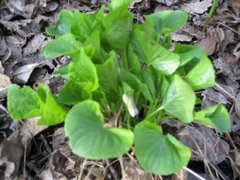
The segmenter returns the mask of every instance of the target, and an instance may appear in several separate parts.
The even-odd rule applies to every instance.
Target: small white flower
[[[126,105],[131,116],[131,117],[135,117],[139,112],[137,108],[136,107],[133,97],[128,96],[127,94],[123,94],[122,99],[123,97],[123,100]]]

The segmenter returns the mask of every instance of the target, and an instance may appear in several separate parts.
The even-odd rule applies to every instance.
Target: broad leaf
[[[44,104],[42,110],[41,118],[38,122],[39,125],[53,125],[58,124],[64,121],[67,112],[66,108],[61,105],[57,102],[55,98],[49,89],[44,87],[43,85],[39,85],[38,89],[38,93],[39,97],[43,100]],[[44,96],[40,96],[39,92],[41,92],[45,95]]]
[[[169,75],[173,74],[179,66],[180,65],[179,56],[177,54],[166,51],[168,50],[162,49],[162,55],[155,59],[151,64],[154,68],[160,71],[164,74]],[[159,49],[160,51],[160,48]]]
[[[115,89],[116,89],[119,80],[120,68],[118,62],[118,60],[114,51],[111,51],[105,63],[100,65],[96,65],[97,72],[99,80],[100,86],[104,87],[106,89],[110,89],[108,88]]]
[[[174,52],[178,54],[179,54],[180,58],[180,66],[183,66],[193,59],[195,58],[197,59],[201,59],[201,57],[203,53],[202,49],[201,49],[198,47],[194,45],[177,44],[176,44]]]
[[[72,12],[68,10],[64,10],[60,13],[57,24],[55,26],[49,27],[46,29],[47,34],[50,35],[58,37],[65,34],[70,33],[71,33],[71,27],[73,23],[74,19],[74,17],[73,12]]]
[[[193,67],[186,77],[186,81],[191,85],[194,90],[198,90],[214,86],[215,82],[215,72],[212,64],[208,57],[204,54],[202,54],[202,56],[200,60],[197,65]]]
[[[109,5],[111,11],[113,11],[117,9],[118,8],[122,8],[123,6],[126,10],[128,6],[132,1],[133,0],[120,0],[122,1],[116,0],[111,0],[111,3]]]
[[[163,135],[162,129],[152,123],[148,121],[143,121],[136,126],[134,130],[135,140],[135,152],[138,160],[141,166],[146,170],[151,173],[162,175],[169,175],[177,172],[187,165],[189,161],[191,156],[191,152],[189,148],[180,143],[176,138],[169,134]]]
[[[166,94],[163,100],[162,106],[166,111],[180,120],[185,123],[190,123],[193,119],[193,111],[195,103],[196,97],[192,88],[177,75],[174,75],[171,83],[170,84]]]
[[[24,86],[26,87],[20,88],[20,87],[16,85],[12,85],[9,89],[8,96],[8,106],[9,112],[11,116],[14,120],[18,120],[35,117],[41,117],[37,124],[46,125],[53,125],[58,124],[64,121],[67,111],[62,105],[58,104],[54,97],[48,88],[43,87],[43,85],[39,85],[37,93],[29,87]]]
[[[11,85],[8,90],[8,109],[11,117],[15,120],[20,120],[33,117],[39,116],[42,112],[41,108],[42,104],[37,94],[34,90],[29,87],[25,86],[22,88],[16,85]]]
[[[195,113],[194,116],[195,121],[199,122],[200,123],[209,127],[214,128],[221,133],[228,132],[231,130],[231,122],[229,114],[225,107],[222,105],[215,105],[215,106],[204,109]]]
[[[131,44],[129,44],[127,54],[127,60],[129,71],[136,73],[139,73],[141,70],[141,66],[139,58],[136,53],[135,53],[133,48]]]
[[[134,29],[132,33],[132,39],[131,43],[136,53],[141,59],[144,63],[148,63],[147,64],[152,66],[159,71],[164,74],[169,75],[174,73],[180,64],[179,57],[177,54],[170,52],[159,44],[160,43],[154,42],[147,34],[142,31],[138,29]]]
[[[86,99],[90,97],[92,92],[96,90],[99,86],[97,72],[95,65],[93,64],[89,58],[85,53],[83,49],[81,49],[81,51],[74,54],[72,61],[68,66],[68,81],[64,86],[60,92],[58,99],[61,103],[70,104],[74,104],[82,100]]]
[[[139,93],[141,91],[142,85],[141,81],[140,80],[137,76],[132,73],[128,72],[130,71],[122,70],[120,75],[122,82],[124,82],[128,84],[128,86],[130,86],[133,91],[134,89],[134,93]],[[125,91],[126,94],[131,95],[129,94]]]
[[[65,125],[65,132],[69,139],[69,144],[73,152],[78,155],[90,159],[100,159],[115,158],[120,156],[125,153],[129,150],[133,143],[133,134],[130,130],[119,128],[104,128],[104,118],[100,110],[99,104],[95,102],[90,100],[86,100],[75,105],[69,112],[66,118]]]
[[[75,11],[74,14],[74,22],[72,26],[72,32],[82,43],[85,42],[92,33],[93,31],[93,25],[95,21],[96,15],[97,14],[88,14],[77,11]]]
[[[157,32],[165,34],[165,33],[169,33],[174,31],[184,25],[187,21],[188,16],[187,15],[184,11],[176,10],[177,11],[170,10],[167,10],[158,12],[145,16],[145,17],[148,23],[151,23]]]
[[[84,91],[84,85],[80,83],[77,83],[72,80],[70,80],[66,82],[62,88],[59,94],[58,99],[59,102],[65,104],[75,104],[83,100],[90,98],[91,94],[90,92]]]
[[[121,9],[114,11],[104,18],[103,23],[105,28],[105,32],[103,34],[102,39],[103,41],[109,49],[113,49],[119,52],[120,54],[124,52],[126,49],[129,39],[130,32],[132,27],[133,16],[132,13],[127,12],[127,11],[124,13],[121,12]],[[122,14],[119,15],[117,11]],[[118,28],[121,27],[121,30]]]
[[[99,31],[95,30],[97,31],[95,31],[90,35],[86,41],[85,40],[84,46],[89,46],[89,45],[94,47],[94,54],[92,60],[95,63],[102,63],[104,62],[104,58],[101,46],[100,38],[100,34]]]
[[[155,85],[153,79],[153,75],[150,70],[143,70],[141,74],[141,76],[143,80],[143,85],[142,92],[145,98],[151,102],[153,102],[155,100],[156,92]]]
[[[43,52],[43,56],[46,58],[55,58],[64,55],[72,55],[70,54],[80,49],[81,46],[79,42],[76,40],[74,35],[72,34],[66,34],[58,38],[47,43],[47,44],[44,48]]]
[[[76,54],[77,55],[73,57],[72,61],[69,65],[68,72],[69,70],[68,76],[69,74],[69,79],[70,79],[76,82],[76,83],[80,83],[84,85],[84,89],[89,92],[95,91],[98,87],[98,80],[96,68],[95,66],[90,59],[85,53],[84,49],[81,49],[81,52]]]

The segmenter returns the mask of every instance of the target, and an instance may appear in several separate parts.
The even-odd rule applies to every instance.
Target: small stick
[[[197,174],[197,173],[186,167],[184,167],[184,171],[185,170],[200,180],[206,180],[206,179]]]

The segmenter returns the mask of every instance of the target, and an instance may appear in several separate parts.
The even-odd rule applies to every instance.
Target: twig
[[[227,91],[216,82],[215,84],[216,88],[217,88],[228,96],[235,102],[235,97]]]
[[[119,159],[121,170],[122,176],[122,180],[125,180],[127,176],[125,170],[124,171],[124,166],[122,157],[122,155]]]
[[[110,160],[106,160],[107,164],[107,166],[108,166],[111,173],[113,177],[113,179],[118,180],[120,179],[117,174],[114,168],[112,167],[110,162],[108,161]]]
[[[206,180],[206,179],[202,177],[198,174],[190,169],[186,167],[184,167],[184,171],[185,170],[200,180]]]
[[[84,160],[81,167],[80,173],[78,177],[78,180],[81,180],[83,175],[83,171],[84,171],[87,160],[85,158]]]

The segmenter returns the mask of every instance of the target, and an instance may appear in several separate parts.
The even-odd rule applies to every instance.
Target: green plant
[[[159,12],[145,16],[145,24],[133,24],[133,14],[129,12],[127,8],[131,0],[120,1],[112,0],[109,6],[109,13],[104,15],[104,5],[97,13],[87,14],[76,11],[62,11],[56,25],[46,29],[48,34],[56,37],[44,47],[43,55],[47,58],[55,58],[61,56],[71,56],[71,62],[53,74],[64,77],[66,81],[58,96],[54,97],[47,87],[40,85],[36,91],[26,86],[22,88],[14,84],[10,87],[8,93],[8,107],[11,117],[16,120],[34,117],[42,117],[37,123],[47,125],[54,125],[64,122],[65,133],[69,138],[69,145],[75,154],[91,159],[97,159],[116,158],[129,151],[134,144],[135,155],[142,167],[149,172],[164,175],[175,173],[188,163],[191,156],[191,150],[182,144],[172,135],[164,133],[160,123],[167,119],[177,119],[184,123],[197,122],[215,129],[221,133],[230,131],[230,120],[228,112],[223,105],[218,105],[205,109],[196,111],[196,97],[194,92],[215,85],[215,73],[212,63],[201,49],[193,45],[176,44],[174,48],[171,39],[171,33],[184,24],[187,20],[187,14],[179,10],[175,11],[170,10]]]

